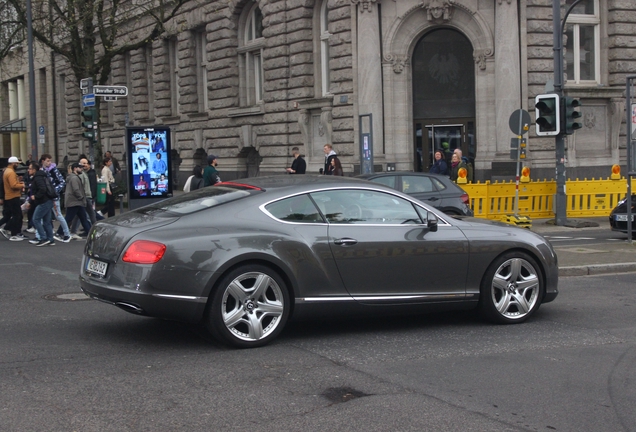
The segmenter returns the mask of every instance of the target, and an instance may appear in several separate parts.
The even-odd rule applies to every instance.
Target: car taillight
[[[465,203],[469,208],[470,206],[470,202],[469,195],[466,193],[465,193],[461,195],[460,198],[464,204]]]
[[[163,244],[155,242],[143,240],[139,240],[132,243],[127,249],[122,259],[124,262],[142,264],[153,264],[159,261],[163,256],[167,247]]]

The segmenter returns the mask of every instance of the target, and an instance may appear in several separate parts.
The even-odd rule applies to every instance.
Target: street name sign
[[[93,89],[95,96],[111,96],[122,97],[127,96],[128,92],[128,88],[125,86],[113,86],[93,85]]]

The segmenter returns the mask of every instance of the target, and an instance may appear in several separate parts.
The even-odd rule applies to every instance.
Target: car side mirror
[[[438,231],[438,220],[437,216],[433,213],[428,211],[427,216],[427,224],[429,231],[434,232]]]

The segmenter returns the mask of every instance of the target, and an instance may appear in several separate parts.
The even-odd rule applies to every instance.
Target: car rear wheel
[[[275,271],[265,266],[259,265],[240,266],[229,273],[222,279],[214,293],[207,315],[207,326],[211,333],[220,341],[241,348],[251,348],[265,345],[275,338],[282,330],[289,316],[290,304],[289,295],[285,284]]]
[[[479,307],[483,316],[492,321],[506,324],[523,322],[531,316],[540,306],[544,291],[544,284],[541,269],[533,258],[522,252],[510,252],[501,256],[490,265],[482,281]]]

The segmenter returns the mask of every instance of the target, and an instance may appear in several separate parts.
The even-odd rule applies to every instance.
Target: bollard
[[[123,212],[123,196],[124,196],[123,194],[119,194],[118,197],[119,197],[120,209],[120,214],[124,213]]]

